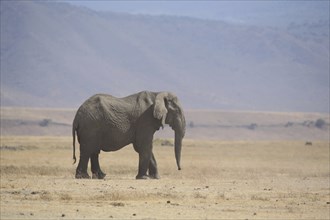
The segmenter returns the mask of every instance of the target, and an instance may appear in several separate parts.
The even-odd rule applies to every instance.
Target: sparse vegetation
[[[313,127],[314,125],[314,121],[308,120],[307,120],[303,122],[303,126],[309,127]]]
[[[292,122],[287,122],[285,125],[285,127],[289,128],[287,127],[291,127],[295,124]]]
[[[207,195],[203,195],[203,194],[199,192],[195,192],[197,193],[194,193],[194,198],[197,199],[207,199]]]
[[[48,201],[52,201],[53,200],[53,196],[48,192],[44,192],[40,194],[39,195],[41,200]]]
[[[52,119],[43,119],[43,120],[39,122],[39,124],[41,127],[45,127],[49,126],[52,121]]]
[[[60,196],[60,200],[67,201],[69,201],[73,199],[72,196],[67,193],[61,193]]]
[[[270,198],[264,196],[256,195],[252,195],[251,198],[251,200],[268,201],[270,201]]]
[[[121,202],[112,202],[111,205],[117,207],[121,207],[125,206],[125,204]]]
[[[154,145],[167,146],[172,146],[170,147],[174,146],[173,141],[168,139],[162,139],[156,138],[158,139],[154,139],[153,143]]]
[[[315,125],[317,128],[321,129],[325,127],[326,123],[327,122],[323,119],[320,118],[316,120]]]
[[[251,123],[248,127],[249,130],[254,130],[259,126],[255,123]]]
[[[173,142],[167,139],[166,139],[161,142],[161,146],[174,146]]]

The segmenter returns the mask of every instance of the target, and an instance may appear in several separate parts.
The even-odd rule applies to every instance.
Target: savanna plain
[[[207,141],[185,140],[182,155],[182,171],[177,171],[173,151],[170,142],[162,139],[155,140],[154,152],[158,162],[161,180],[134,180],[137,171],[138,157],[131,145],[114,153],[101,153],[101,165],[107,174],[104,180],[79,180],[74,178],[75,167],[72,163],[72,154],[71,137],[32,137],[13,136],[1,138],[1,219],[112,219],[230,219],[329,219],[330,200],[329,187],[329,142],[313,142],[311,147],[303,142],[288,141]]]
[[[117,152],[105,153],[100,154],[101,167],[107,175],[104,180],[74,179],[76,164],[72,165],[72,136],[35,136],[27,134],[38,129],[48,134],[56,131],[57,127],[64,128],[63,133],[70,135],[70,123],[72,111],[66,116],[42,113],[38,109],[37,114],[30,115],[32,111],[24,110],[24,117],[16,115],[12,109],[2,110],[0,159],[1,183],[0,193],[1,199],[0,208],[1,212],[0,219],[330,219],[330,192],[329,141],[328,137],[329,125],[328,119],[323,130],[302,124],[307,115],[277,114],[270,115],[254,114],[218,113],[220,119],[231,120],[230,124],[249,125],[252,121],[259,126],[221,126],[227,122],[215,120],[218,116],[211,117],[208,123],[213,130],[203,131],[207,127],[197,120],[197,113],[192,117],[187,114],[187,122],[191,121],[183,145],[181,162],[182,170],[178,171],[176,167],[173,145],[173,138],[156,137],[154,141],[154,153],[157,160],[160,176],[160,180],[135,180],[138,163],[138,155],[130,145]],[[214,128],[220,129],[217,133],[225,133],[224,139],[217,140],[209,138],[215,133]],[[308,116],[310,121],[314,121],[321,116]],[[79,144],[75,153],[79,157]],[[203,132],[200,139],[193,139]],[[289,118],[293,122],[285,126]],[[242,137],[255,137],[241,140]],[[297,135],[302,133],[305,139]]]

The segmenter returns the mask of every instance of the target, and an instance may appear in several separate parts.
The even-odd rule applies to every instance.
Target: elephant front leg
[[[139,165],[138,176],[137,174],[136,179],[148,179],[147,171],[149,167],[151,155],[151,153],[144,153],[140,152],[139,155]]]
[[[137,134],[137,139],[136,143],[133,144],[134,148],[139,154],[139,164],[138,173],[136,177],[136,179],[149,179],[149,176],[146,174],[150,166],[151,168],[151,172],[152,174],[156,174],[157,169],[155,165],[155,160],[151,161],[153,153],[152,152],[153,145],[152,145],[154,129],[153,128],[143,127],[145,128],[141,128]],[[149,173],[150,175],[150,170]]]
[[[160,178],[158,173],[157,164],[156,160],[153,153],[152,153],[149,165],[149,177],[153,179],[158,179]]]
[[[92,179],[105,179],[103,178],[107,175],[104,173],[103,173],[100,167],[99,162],[99,153],[95,153],[91,155],[91,167],[92,175]]]

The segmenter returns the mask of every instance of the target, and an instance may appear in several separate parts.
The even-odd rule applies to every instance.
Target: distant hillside
[[[232,24],[218,21],[201,20],[184,17],[160,16],[147,16],[99,12],[63,3],[36,1],[1,1],[1,106],[64,107],[76,107],[94,93],[109,93],[120,97],[142,90],[169,90],[175,92],[180,98],[185,108],[209,108],[285,111],[306,111],[327,112],[329,107],[329,21],[305,25],[294,24],[286,30],[282,29]]]

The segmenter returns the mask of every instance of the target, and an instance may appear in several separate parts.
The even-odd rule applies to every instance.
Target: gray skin
[[[134,148],[139,155],[139,162],[138,173],[135,179],[145,179],[149,178],[158,179],[159,177],[156,160],[152,151],[153,147],[153,136],[156,131],[165,124],[169,124],[171,128],[175,131],[175,156],[178,169],[181,169],[180,163],[182,142],[185,132],[185,119],[183,111],[177,97],[173,94],[168,92],[154,92],[145,91],[122,98],[117,98],[110,95],[102,94],[94,95],[83,103],[78,110],[75,116],[72,129],[73,141],[73,155],[74,163],[76,162],[75,151],[75,139],[76,133],[80,147],[80,159],[76,171],[76,178],[90,178],[87,172],[88,162],[90,158],[91,164],[92,178],[98,179],[102,179],[107,175],[102,172],[99,163],[99,154],[101,150],[107,152],[116,151],[132,143]]]

